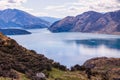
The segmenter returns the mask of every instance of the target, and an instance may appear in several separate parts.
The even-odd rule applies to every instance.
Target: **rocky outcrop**
[[[113,12],[109,12],[104,14],[92,11],[89,11],[79,15],[75,17],[67,17],[61,20],[56,22],[52,25],[51,26],[49,29],[50,31],[55,32],[87,32],[98,33],[113,34],[120,34],[120,10]]]
[[[92,73],[94,76],[97,75],[101,76],[102,80],[117,80],[118,79],[119,80],[120,78],[119,74],[120,76],[120,58],[113,58],[101,57],[97,57],[99,58],[94,58],[86,61],[83,65],[84,66],[86,67],[84,68],[90,68],[92,71]]]
[[[84,64],[85,67],[94,68],[102,68],[106,67],[107,68],[116,67],[120,67],[120,58],[113,58],[101,57],[97,57],[99,58],[94,58],[86,61]]]

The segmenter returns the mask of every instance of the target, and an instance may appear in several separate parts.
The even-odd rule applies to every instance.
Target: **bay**
[[[36,29],[32,30],[27,30],[33,33],[29,35],[14,35],[8,36],[14,39],[21,45],[29,49],[34,50],[38,53],[43,54],[47,57],[54,60],[55,61],[60,62],[62,64],[68,66],[66,67],[70,67],[76,64],[80,64],[81,65],[87,60],[91,58],[98,57],[116,57],[120,58],[120,36],[118,35],[114,35],[98,34],[88,33],[72,32],[54,33],[52,33],[46,29]]]

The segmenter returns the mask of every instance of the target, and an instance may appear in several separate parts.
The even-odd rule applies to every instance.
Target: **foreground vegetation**
[[[38,54],[34,51],[33,50],[29,50],[23,47],[18,44],[17,43],[16,41],[7,37],[2,34],[0,34],[0,76],[3,77],[7,77],[17,79],[20,77],[19,74],[20,73],[25,74],[27,78],[34,80],[35,80],[39,79],[39,75],[36,74],[38,74],[45,70],[47,71],[51,71],[52,67],[55,68],[62,69],[60,70],[64,69],[65,71],[66,67],[65,66],[58,64],[60,63],[55,62],[52,60],[47,58],[43,55],[42,54]]]

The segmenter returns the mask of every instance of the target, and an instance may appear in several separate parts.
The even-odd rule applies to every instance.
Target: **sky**
[[[14,8],[22,10],[30,13],[31,14],[35,15],[36,16],[46,16],[55,17],[62,18],[68,16],[75,16],[84,12],[89,11],[95,11],[105,13],[103,12],[108,12],[118,10],[120,10],[120,0],[0,0],[0,10],[3,10],[9,8],[15,9]]]

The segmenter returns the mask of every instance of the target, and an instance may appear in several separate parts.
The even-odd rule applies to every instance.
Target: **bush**
[[[75,70],[81,71],[85,71],[87,69],[83,66],[81,66],[77,64],[75,66],[71,67],[71,71],[77,71]]]
[[[61,63],[54,63],[53,66],[55,68],[65,71],[67,70],[66,66],[62,65],[59,64]]]

